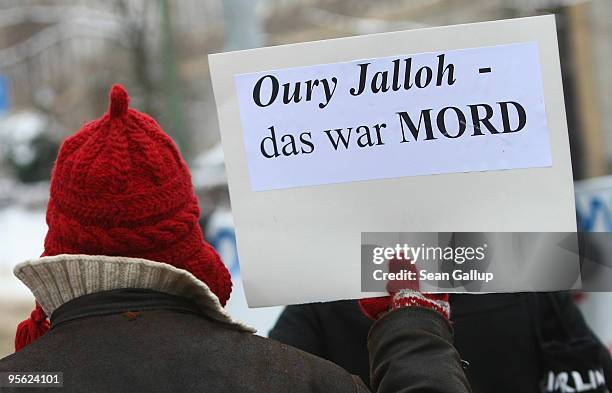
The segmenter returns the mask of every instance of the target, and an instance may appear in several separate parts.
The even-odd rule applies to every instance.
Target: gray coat
[[[357,378],[330,362],[275,341],[232,329],[221,323],[208,318],[200,309],[185,298],[142,289],[122,289],[81,296],[62,305],[52,315],[52,330],[17,353],[0,360],[0,372],[63,371],[63,392],[264,392],[268,393],[281,392],[369,392],[368,388]],[[450,324],[435,312],[418,308],[408,308],[388,313],[372,327],[369,338],[373,390],[380,392],[469,392],[469,387],[453,345]],[[5,388],[0,391],[40,392],[46,389]]]

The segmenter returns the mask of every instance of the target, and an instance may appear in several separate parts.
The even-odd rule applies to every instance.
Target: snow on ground
[[[12,353],[14,349],[14,337],[17,324],[28,316],[34,305],[34,299],[30,292],[12,273],[14,265],[27,259],[37,257],[42,253],[44,237],[46,233],[45,215],[43,210],[32,210],[15,206],[0,208],[0,342],[0,358]]]
[[[12,300],[20,300],[31,299],[31,295],[28,289],[18,280],[14,277],[12,270],[15,265],[27,259],[39,257],[43,250],[44,239],[46,232],[45,212],[41,210],[31,210],[16,206],[0,209],[0,303]]]

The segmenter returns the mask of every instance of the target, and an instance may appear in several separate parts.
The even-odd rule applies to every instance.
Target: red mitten
[[[412,272],[415,277],[415,280],[392,280],[387,283],[387,290],[392,296],[372,298],[367,298],[359,300],[359,304],[362,311],[367,317],[374,320],[379,318],[386,312],[400,308],[407,307],[421,307],[430,309],[439,313],[448,320],[450,313],[450,307],[448,301],[448,294],[425,294],[420,292],[420,289],[416,264],[411,263],[410,259],[401,254],[389,261],[389,273],[400,273],[402,270]]]
[[[370,319],[375,320],[379,318],[383,314],[389,311],[391,306],[392,296],[385,296],[383,297],[367,298],[361,299],[358,301],[360,308],[364,315]]]

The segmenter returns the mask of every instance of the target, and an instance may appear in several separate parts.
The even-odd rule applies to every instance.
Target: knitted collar
[[[129,288],[149,289],[173,295],[190,298],[197,304],[205,315],[234,329],[254,333],[255,329],[233,319],[221,305],[218,299],[205,283],[199,280],[189,272],[167,264],[138,258],[63,254],[26,261],[17,265],[14,269],[14,273],[31,291],[49,317],[60,306],[80,296],[118,289]]]

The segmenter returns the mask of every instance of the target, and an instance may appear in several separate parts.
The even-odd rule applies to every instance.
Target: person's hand
[[[428,294],[420,292],[420,288],[416,264],[411,263],[411,260],[400,253],[396,258],[389,260],[389,273],[397,273],[404,271],[413,272],[414,280],[392,280],[388,281],[386,289],[391,294],[388,296],[372,298],[367,298],[359,300],[359,305],[363,313],[369,318],[375,320],[391,310],[407,307],[421,307],[433,310],[439,313],[447,319],[449,318],[450,310],[447,293],[439,294]]]

